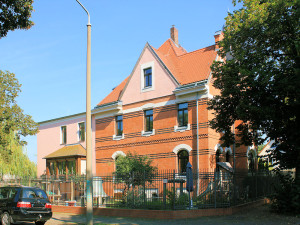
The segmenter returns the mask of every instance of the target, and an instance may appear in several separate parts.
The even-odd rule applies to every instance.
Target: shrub
[[[289,174],[287,175],[283,175],[279,173],[278,173],[280,184],[276,187],[275,188],[275,193],[271,198],[272,200],[271,209],[279,213],[286,213],[299,214],[300,210],[300,189],[299,185],[296,184],[294,179]]]

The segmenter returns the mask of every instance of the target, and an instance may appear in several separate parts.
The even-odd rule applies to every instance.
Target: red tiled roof
[[[201,49],[188,53],[181,47],[177,47],[169,38],[164,44],[157,49],[153,48],[157,55],[158,55],[180,84],[182,85],[199,81],[206,79],[208,79],[210,72],[210,67],[213,61],[216,59],[217,53],[214,45]]]
[[[129,75],[126,79],[121,82],[121,84],[120,84],[115,88],[114,88],[112,92],[101,101],[98,105],[102,105],[108,103],[113,102],[118,100],[121,93],[126,84],[129,77]]]
[[[189,53],[182,47],[176,45],[170,38],[168,40],[157,49],[156,49],[151,46],[157,55],[169,70],[175,78],[179,83],[181,85],[192,83],[203,80],[208,79],[210,72],[210,67],[213,62],[217,57],[217,53],[215,50],[215,45],[200,49]],[[128,77],[119,85],[105,98],[97,105],[101,105],[119,100],[120,95],[124,88],[127,82],[129,77]]]

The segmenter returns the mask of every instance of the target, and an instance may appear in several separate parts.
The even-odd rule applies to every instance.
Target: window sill
[[[142,90],[142,92],[146,92],[154,90],[153,86],[150,86],[142,88],[141,92]]]
[[[113,140],[120,140],[124,139],[124,133],[121,135],[113,135]]]
[[[190,130],[190,124],[187,124],[187,126],[183,126],[177,127],[179,126],[174,126],[174,132],[183,132],[189,130]]]
[[[153,131],[143,131],[141,132],[141,136],[150,137],[148,136],[155,135],[155,129],[151,130]]]

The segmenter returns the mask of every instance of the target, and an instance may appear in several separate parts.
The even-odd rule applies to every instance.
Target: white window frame
[[[141,74],[140,78],[141,82],[141,92],[146,92],[150,91],[155,90],[155,74],[154,61],[152,61],[141,65]],[[150,87],[145,87],[145,86],[144,69],[148,69],[146,68],[151,68],[152,76],[152,86]]]

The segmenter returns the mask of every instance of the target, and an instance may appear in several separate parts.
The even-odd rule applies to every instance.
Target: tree
[[[214,62],[212,66],[212,75],[214,79],[214,86],[220,90],[220,95],[215,96],[209,103],[209,109],[214,110],[215,117],[211,122],[211,127],[224,134],[221,139],[227,147],[234,142],[234,136],[231,130],[233,123],[238,120],[243,121],[237,128],[241,140],[240,144],[250,145],[254,143],[259,146],[267,138],[275,141],[276,148],[272,154],[280,163],[280,168],[296,168],[296,183],[300,184],[300,130],[299,115],[300,109],[299,105],[300,95],[300,47],[300,22],[300,2],[296,0],[240,0],[242,7],[238,10],[228,14],[224,28],[224,38],[220,43],[220,56],[228,60]],[[259,134],[266,134],[265,138]],[[232,2],[236,4],[236,0]]]
[[[22,109],[18,106],[16,102],[16,98],[21,90],[21,86],[13,73],[7,72],[9,71],[4,72],[0,70],[0,153],[3,161],[8,158],[6,156],[13,152],[10,146],[12,137],[20,146],[27,143],[21,138],[28,135],[33,135],[37,133],[38,128],[38,124],[32,120],[31,116],[24,114]]]
[[[12,31],[16,29],[29,29],[33,24],[34,23],[30,20],[31,14],[33,10],[32,3],[33,5],[33,0],[0,0],[0,38],[5,37],[10,30]]]
[[[11,131],[9,137],[9,143],[7,147],[6,145],[6,149],[3,149],[3,146],[0,146],[0,178],[4,175],[11,174],[9,175],[14,175],[17,177],[35,177],[36,175],[36,167],[35,163],[31,161],[23,150],[23,146],[19,144],[15,137],[15,132]],[[6,150],[9,149],[9,151]]]
[[[151,182],[156,172],[157,168],[151,165],[152,161],[151,159],[150,159],[146,156],[138,155],[135,153],[133,154],[129,152],[126,156],[118,156],[117,160],[116,161],[116,169],[115,176],[126,184],[125,191],[132,185],[134,186],[138,186],[143,184],[146,182]]]

